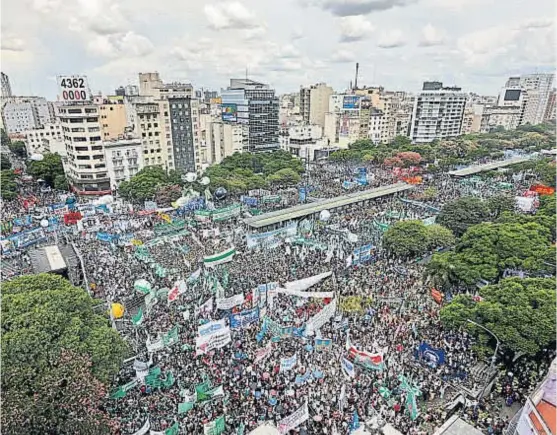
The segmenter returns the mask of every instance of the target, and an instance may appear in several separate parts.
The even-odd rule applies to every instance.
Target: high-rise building
[[[533,107],[527,114],[526,112],[522,123],[538,124],[543,122],[546,112],[551,92],[553,89],[555,77],[553,73],[546,73],[542,74],[530,74],[521,76],[520,81],[520,86],[528,92],[530,103]],[[536,93],[535,98],[532,98],[532,90]]]
[[[109,96],[102,100],[102,104],[99,104],[100,118],[103,141],[111,141],[117,139],[125,133],[128,125],[128,120],[123,96]]]
[[[25,143],[27,152],[29,155],[38,153],[42,154],[48,152],[53,153],[57,152],[64,157],[66,153],[62,128],[60,124],[56,122],[57,123],[48,123],[37,129],[33,129],[23,132],[26,137]]]
[[[107,172],[100,120],[99,107],[91,102],[71,102],[58,106],[58,118],[62,128],[67,155],[66,174],[70,185],[78,194],[89,195],[100,195],[110,193],[111,189],[110,180]]]
[[[222,91],[222,121],[248,125],[248,134],[247,151],[255,152],[275,150],[279,148],[279,101],[275,94],[275,90],[270,88],[269,85],[246,79],[231,79],[229,88]]]
[[[462,123],[467,96],[459,87],[443,87],[442,83],[438,82],[425,82],[422,91],[418,93],[415,100],[411,123],[410,136],[413,143],[428,143],[438,139],[443,139],[455,137],[461,134]]]
[[[0,73],[1,85],[1,96],[3,99],[12,97],[12,91],[8,75],[3,72]]]
[[[54,106],[43,97],[12,97],[3,105],[2,112],[3,122],[6,130],[9,134],[16,133],[21,133],[27,130],[39,128],[46,124],[54,122]]]
[[[325,121],[325,115],[329,110],[329,101],[330,97],[334,92],[333,88],[323,83],[319,83],[308,87],[301,87],[299,95],[300,95],[300,113],[307,124],[313,124],[321,126],[323,129]]]
[[[553,89],[550,94],[549,97],[546,112],[544,117],[544,121],[548,121],[555,120],[556,118],[556,91],[557,90]]]
[[[172,151],[172,147],[170,129],[166,132],[163,126],[163,118],[162,113],[168,114],[168,103],[165,104],[153,101],[139,101],[132,104],[131,109],[133,113],[134,124],[132,129],[135,135],[141,139],[143,152],[143,162],[144,166],[159,166],[165,169],[174,169],[172,158],[168,155],[168,150]],[[166,135],[169,139],[164,139]],[[168,140],[168,147],[166,143]]]
[[[170,127],[172,140],[174,161],[174,169],[181,172],[195,172],[200,163],[200,159],[198,155],[196,157],[196,146],[199,139],[197,129],[194,125],[198,123],[199,109],[199,104],[198,99],[193,99],[189,97],[168,97]]]

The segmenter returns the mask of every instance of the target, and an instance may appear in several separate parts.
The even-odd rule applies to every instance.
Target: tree
[[[3,172],[3,170],[8,170],[12,168],[12,165],[9,159],[3,154],[2,155],[0,161],[0,168]]]
[[[501,279],[505,270],[511,269],[536,272],[546,269],[544,263],[551,251],[550,242],[551,236],[549,230],[536,223],[520,224],[515,223],[507,224],[496,224],[484,223],[470,228],[456,245],[454,252],[450,252],[434,255],[431,261],[435,266],[436,270],[431,266],[428,272],[430,276],[436,273],[448,274],[451,283],[455,285],[462,284],[469,286],[474,286],[481,280],[496,283]],[[440,267],[441,264],[450,265],[450,270]]]
[[[68,182],[65,176],[60,174],[56,176],[54,180],[54,185],[55,189],[66,191],[69,190]]]
[[[167,174],[161,167],[148,167],[144,168],[128,181],[124,181],[119,185],[118,190],[120,195],[127,199],[140,202],[142,201],[154,199],[157,192],[161,187],[175,185],[175,176]]]
[[[301,180],[301,176],[296,172],[293,169],[287,168],[279,170],[275,173],[268,176],[266,180],[272,184],[283,185],[290,185],[299,183]]]
[[[4,201],[8,201],[17,198],[17,194],[18,188],[16,181],[16,175],[13,171],[9,170],[2,170],[0,178],[0,195]]]
[[[487,334],[482,330],[468,323],[467,318],[483,326],[493,332],[499,339],[504,350],[514,353],[520,352],[533,356],[543,348],[552,345],[555,341],[556,327],[555,322],[556,314],[556,296],[554,279],[546,278],[511,278],[502,280],[499,284],[486,286],[480,289],[481,302],[474,302],[471,297],[462,295],[455,298],[447,305],[441,309],[440,318],[444,325],[450,328],[457,328],[464,326],[470,329],[477,335]],[[489,339],[494,348],[495,344],[490,335]]]
[[[408,137],[404,136],[397,136],[392,140],[391,144],[393,147],[398,149],[409,146],[411,145],[411,141]]]
[[[469,227],[483,222],[489,219],[489,209],[486,203],[475,197],[463,197],[445,204],[436,220],[436,222],[448,228],[458,237],[463,235]]]
[[[4,128],[0,129],[0,137],[1,145],[10,147],[8,146],[11,144],[11,140],[4,129],[2,129]]]
[[[452,246],[455,242],[455,238],[453,234],[449,229],[438,224],[434,224],[426,227],[427,231],[427,247],[431,250],[439,248],[443,248]]]
[[[405,167],[414,166],[419,164],[422,160],[422,158],[420,154],[416,152],[409,151],[407,152],[401,152],[397,153],[395,157],[401,160],[404,166]]]
[[[391,254],[398,257],[406,257],[419,256],[425,253],[428,248],[428,233],[427,228],[421,221],[410,220],[406,221],[400,221],[391,226],[385,233],[383,239],[383,247]]]
[[[352,150],[339,150],[334,152],[329,155],[329,160],[333,162],[345,163],[352,162],[358,162],[361,160],[362,156],[361,152],[356,150]],[[367,151],[366,154],[370,154]]]
[[[513,196],[505,195],[497,195],[492,197],[487,200],[487,206],[489,210],[491,218],[494,219],[498,218],[503,212],[513,212],[515,208],[515,204],[516,200]]]
[[[25,144],[23,141],[17,141],[13,142],[8,143],[9,150],[16,155],[21,158],[26,158],[27,154]]]
[[[1,352],[3,365],[1,384],[2,403],[9,404],[10,411],[2,413],[2,425],[16,425],[25,419],[25,423],[21,428],[10,433],[38,433],[106,433],[101,430],[97,432],[87,429],[103,422],[102,414],[99,409],[105,386],[119,370],[127,349],[119,334],[111,328],[107,317],[96,313],[93,308],[96,303],[84,290],[73,286],[61,276],[47,274],[20,277],[2,284]],[[82,423],[85,430],[76,430]]]
[[[42,161],[32,161],[27,164],[27,173],[34,176],[35,178],[44,180],[47,185],[51,187],[56,187],[56,181],[57,177],[64,177],[64,170],[61,157],[58,153],[45,153]],[[58,178],[59,182],[62,182],[61,178]]]

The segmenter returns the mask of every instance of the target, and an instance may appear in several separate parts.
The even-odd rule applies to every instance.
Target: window
[[[87,122],[98,122],[98,117],[88,117],[87,120]]]
[[[97,113],[97,110],[94,108],[86,108],[85,111],[85,113],[91,114],[92,113]]]
[[[78,128],[71,128],[71,132],[85,132],[85,128],[81,127],[76,127]]]
[[[88,151],[88,147],[78,146],[76,146],[75,149],[75,151],[80,151],[78,152],[84,151]]]
[[[90,160],[90,157],[88,156],[84,156],[78,155],[77,158],[77,160]]]
[[[73,140],[73,142],[85,142],[86,140],[86,138],[84,137],[74,137]]]
[[[98,151],[102,150],[102,146],[92,146],[91,149],[93,151]]]
[[[99,136],[92,136],[94,137],[90,137],[90,142],[100,141],[101,139],[101,137]]]
[[[72,114],[77,114],[82,113],[82,112],[81,108],[76,108],[72,109],[68,109],[67,113]]]
[[[94,155],[93,158],[95,160],[100,160],[104,158],[104,155],[102,154],[98,155]]]

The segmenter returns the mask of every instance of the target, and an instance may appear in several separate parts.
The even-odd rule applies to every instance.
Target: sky
[[[496,96],[508,76],[528,73],[553,71],[556,51],[555,28],[555,4],[553,0],[536,0],[535,4],[522,0],[256,0],[2,0],[1,19],[1,70],[9,75],[14,95],[40,95],[55,100],[57,92],[56,76],[62,74],[88,75],[91,91],[112,94],[119,85],[137,84],[137,73],[158,71],[165,82],[178,81],[192,83],[195,88],[219,90],[226,87],[231,77],[246,77],[268,83],[280,93],[297,92],[300,86],[325,82],[339,91],[345,90],[354,77],[355,63],[360,63],[359,85],[382,86],[389,90],[419,91],[424,80],[439,80],[448,85],[459,85],[464,91]]]

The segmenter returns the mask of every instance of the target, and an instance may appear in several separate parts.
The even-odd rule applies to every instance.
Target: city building
[[[548,121],[555,120],[556,118],[556,91],[554,88],[550,93],[546,110],[544,117],[544,121]]]
[[[442,83],[438,82],[424,82],[422,91],[418,93],[415,100],[411,123],[410,133],[410,137],[413,143],[428,143],[438,139],[443,139],[455,137],[461,134],[462,124],[467,96],[459,87],[443,87]]]
[[[324,127],[325,121],[325,115],[329,110],[329,101],[330,97],[334,92],[333,88],[323,83],[319,83],[308,87],[301,87],[300,92],[300,113],[307,124],[315,124]]]
[[[199,106],[199,100],[188,97],[168,97],[170,127],[173,149],[174,169],[183,172],[195,172],[201,163],[200,156],[196,154],[196,150],[199,146],[198,128]]]
[[[65,169],[67,178],[73,190],[79,194],[86,195],[103,195],[111,192],[110,179],[107,172],[101,128],[99,107],[91,102],[65,103],[58,106],[58,118],[62,129],[67,157]]]
[[[248,128],[248,138],[246,150],[251,152],[270,151],[279,149],[279,101],[275,94],[275,90],[270,88],[267,84],[260,83],[249,79],[231,79],[229,87],[221,92],[222,100],[222,121],[240,124],[246,124]]]
[[[465,109],[463,120],[461,133],[464,135],[467,134],[476,133],[480,132],[481,128],[481,123],[484,113],[486,106],[482,104],[472,104],[471,100],[468,100]]]
[[[4,105],[2,109],[2,115],[4,127],[8,134],[19,133],[29,130],[39,128],[44,125],[55,121],[54,116],[54,106],[44,98],[40,97],[12,97]]]
[[[13,96],[9,78],[8,75],[3,72],[0,73],[1,89],[1,95],[2,99],[9,98]]]
[[[506,130],[511,130],[515,129],[519,126],[522,115],[521,109],[513,106],[486,106],[488,107],[481,106],[482,109],[479,132],[486,133],[502,127]]]
[[[38,153],[41,154],[49,152],[50,153],[57,153],[63,156],[66,156],[66,151],[61,123],[48,123],[37,129],[28,130],[24,132],[26,148],[27,152],[29,155]]]
[[[208,125],[206,132],[206,146],[202,148],[200,159],[203,165],[218,164],[225,158],[237,152],[242,152],[247,145],[248,135],[248,129],[247,125],[230,123],[222,121],[220,118],[212,118]]]
[[[157,102],[153,101],[149,102],[140,100],[132,104],[130,109],[132,113],[133,124],[132,131],[142,141],[143,157],[143,164],[145,167],[152,166],[158,166],[164,169],[174,169],[174,165],[172,157],[172,143],[170,127],[166,130],[163,126],[164,121],[162,113],[168,115],[168,103]]]
[[[511,435],[528,435],[532,434],[557,435],[557,414],[556,410],[557,402],[557,360],[554,360],[551,365],[548,374],[532,394],[526,399],[526,403],[511,421],[505,433]]]
[[[369,126],[369,130],[368,137],[374,144],[378,144],[382,142],[382,138],[384,134],[384,125],[386,124],[384,112],[376,108],[372,108],[370,113]]]
[[[528,100],[527,105],[532,106],[525,109],[524,117],[521,122],[524,124],[529,123],[533,125],[541,123],[544,120],[551,93],[554,85],[554,73],[543,73],[541,74],[531,74],[520,76],[520,87],[528,92]]]
[[[122,181],[128,181],[144,167],[143,160],[143,148],[141,140],[130,135],[122,135],[120,138],[113,140],[103,142],[104,152],[106,164],[106,169],[112,189],[116,189]]]
[[[99,106],[102,135],[104,141],[110,141],[116,139],[125,133],[126,129],[128,126],[128,119],[124,102],[124,96],[115,95],[117,96],[109,96],[103,99]]]
[[[281,143],[281,148],[289,152],[296,157],[305,158],[313,161],[321,155],[319,152],[327,148],[330,144],[329,140],[323,137],[323,128],[319,125],[313,124],[315,125],[301,125],[290,127],[285,134],[282,134],[279,139]]]

